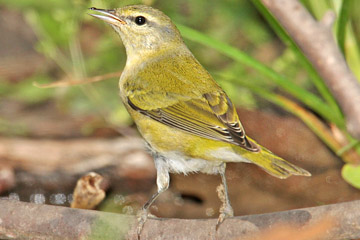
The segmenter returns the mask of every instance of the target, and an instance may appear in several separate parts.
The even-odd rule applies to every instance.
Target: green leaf
[[[339,15],[339,17],[337,25],[337,39],[339,47],[343,54],[345,55],[345,45],[346,31],[347,23],[349,19],[349,13],[351,0],[343,0],[342,3]]]
[[[342,176],[344,179],[346,181],[351,185],[359,189],[360,189],[360,165],[346,164],[345,164],[342,169]]]

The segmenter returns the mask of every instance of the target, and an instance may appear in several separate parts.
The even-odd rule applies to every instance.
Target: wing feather
[[[161,108],[149,110],[142,109],[137,106],[131,101],[131,97],[128,97],[128,103],[131,108],[161,123],[201,137],[234,144],[254,152],[261,150],[254,142],[249,141],[241,124],[234,106],[223,91],[216,91],[218,92],[204,94],[200,99],[193,99],[186,101],[182,101],[164,108]]]

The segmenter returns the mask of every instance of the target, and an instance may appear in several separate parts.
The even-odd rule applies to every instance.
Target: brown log
[[[246,237],[253,239],[263,232],[280,225],[296,227],[299,234],[311,227],[326,219],[332,219],[333,221],[329,228],[321,231],[321,235],[311,236],[307,239],[352,239],[360,237],[360,201],[348,202],[309,208],[255,215],[235,217],[225,220],[217,231],[215,231],[216,219],[156,219],[150,218],[146,223],[141,236],[142,239],[216,239],[242,239]],[[134,216],[102,212],[89,210],[73,209],[62,207],[46,205],[40,205],[16,201],[0,200],[0,239],[7,239],[84,239],[136,239],[135,230],[136,224]],[[295,236],[288,236],[288,239],[300,239]]]

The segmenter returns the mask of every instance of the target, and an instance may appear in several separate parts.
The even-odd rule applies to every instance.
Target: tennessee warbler
[[[157,174],[157,184],[158,190],[144,206],[140,218],[138,230],[139,235],[146,220],[149,208],[158,196],[168,188],[170,179],[169,173],[181,173],[200,172],[210,174],[220,174],[225,193],[225,206],[220,213],[217,226],[227,217],[234,215],[228,196],[225,174],[226,162],[244,162],[256,164],[268,173],[279,178],[286,178],[292,175],[311,176],[309,172],[288,162],[272,153],[247,136],[238,116],[234,105],[222,89],[196,59],[184,43],[178,30],[169,17],[160,11],[149,6],[133,5],[111,10],[90,8],[102,15],[90,14],[110,24],[120,36],[126,49],[127,59],[125,67],[119,81],[120,93],[122,100],[138,128],[154,158]]]

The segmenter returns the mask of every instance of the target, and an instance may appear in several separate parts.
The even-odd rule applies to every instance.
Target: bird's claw
[[[138,222],[137,229],[137,239],[140,240],[140,238],[141,232],[147,219],[148,215],[148,211],[146,209],[142,209],[138,212],[137,217]]]
[[[233,217],[234,215],[232,207],[229,205],[227,206],[221,211],[219,216],[218,219],[216,226],[216,231],[217,231],[220,225],[226,218]]]
[[[157,218],[156,216],[150,213],[149,212],[148,210],[143,208],[137,214],[138,225],[137,226],[137,240],[140,240],[140,236],[145,223],[147,221],[148,217],[153,218]]]

